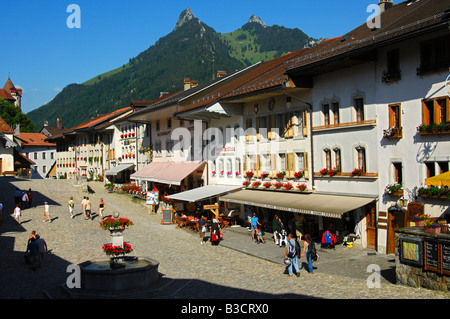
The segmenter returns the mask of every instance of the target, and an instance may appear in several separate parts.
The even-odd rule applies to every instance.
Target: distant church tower
[[[4,99],[8,100],[21,110],[21,106],[22,90],[21,88],[17,89],[13,84],[10,78],[8,76],[8,79],[5,84],[3,88],[2,92],[0,92],[0,96],[6,98]]]

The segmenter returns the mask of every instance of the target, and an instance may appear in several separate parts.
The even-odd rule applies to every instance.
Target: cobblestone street
[[[161,225],[161,215],[149,215],[146,207],[128,195],[107,193],[102,183],[90,183],[93,193],[83,193],[81,187],[74,187],[70,180],[23,180],[11,178],[0,178],[0,200],[4,205],[3,220],[0,230],[0,265],[2,275],[0,279],[0,298],[68,298],[58,286],[66,281],[68,274],[66,270],[68,265],[94,259],[106,259],[101,247],[105,243],[110,242],[109,233],[99,227],[100,217],[86,221],[81,213],[81,201],[84,195],[89,196],[96,214],[100,198],[104,199],[106,206],[105,214],[109,215],[116,211],[122,216],[130,219],[135,223],[124,232],[124,240],[132,245],[134,256],[147,256],[160,262],[159,271],[163,276],[161,288],[145,296],[129,296],[134,297],[183,299],[190,298],[226,299],[263,298],[300,298],[425,299],[449,299],[449,293],[400,286],[387,280],[383,280],[380,288],[368,288],[366,268],[357,258],[345,268],[337,262],[335,272],[326,267],[326,258],[321,267],[320,260],[314,275],[309,275],[305,270],[299,278],[285,276],[283,264],[260,258],[226,247],[226,232],[224,244],[216,247],[209,244],[201,245],[197,234],[181,229],[176,229],[174,225]],[[33,229],[47,242],[50,253],[45,256],[43,268],[33,271],[29,265],[25,264],[23,254],[26,250],[27,240]],[[32,207],[24,210],[18,226],[12,216],[14,200],[13,195],[15,187],[23,190],[31,188],[34,194]],[[43,206],[45,200],[50,204],[52,222],[43,222]],[[374,254],[368,257],[371,263],[385,263],[394,258]],[[70,218],[67,202],[71,195],[75,201],[75,218]],[[269,244],[259,245],[258,249],[269,248]]]

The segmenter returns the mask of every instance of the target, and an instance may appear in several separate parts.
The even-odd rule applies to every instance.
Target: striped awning
[[[249,205],[290,212],[316,215],[335,218],[341,218],[344,213],[356,209],[376,200],[374,197],[366,197],[348,196],[308,193],[302,193],[254,190],[246,190],[238,191],[228,195],[222,196],[218,199],[221,201]]]

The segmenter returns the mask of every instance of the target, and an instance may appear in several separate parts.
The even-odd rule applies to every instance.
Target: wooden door
[[[394,230],[398,228],[405,227],[407,226],[407,216],[406,212],[402,209],[390,209],[388,212],[388,229],[387,236],[388,234],[387,243],[387,254],[391,254],[395,253],[395,235]]]
[[[376,249],[377,230],[376,219],[376,210],[375,205],[368,205],[366,209],[366,219],[367,241],[367,247]]]

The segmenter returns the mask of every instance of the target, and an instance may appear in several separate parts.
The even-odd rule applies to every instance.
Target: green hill
[[[183,78],[188,77],[202,83],[212,80],[218,70],[223,70],[231,73],[255,62],[269,60],[286,52],[303,48],[311,39],[297,29],[292,30],[277,26],[265,28],[261,23],[249,22],[237,31],[227,34],[218,33],[195,17],[190,10],[186,9],[182,12],[174,30],[167,35],[159,39],[156,43],[123,66],[97,76],[81,84],[72,84],[63,89],[52,101],[28,113],[27,117],[34,123],[37,129],[41,128],[43,122],[48,121],[50,125],[55,125],[56,118],[61,118],[66,128],[74,126],[98,114],[107,113],[129,105],[131,100],[150,100],[158,98],[161,92],[171,92],[183,87]]]

